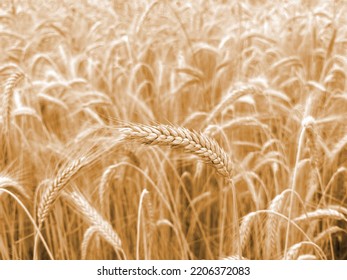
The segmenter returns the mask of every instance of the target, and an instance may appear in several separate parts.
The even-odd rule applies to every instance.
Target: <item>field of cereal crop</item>
[[[208,0],[186,1],[154,0],[129,1],[113,0],[95,1],[2,0],[0,7],[0,259],[149,259],[153,260],[172,259],[347,259],[347,2],[343,0],[287,0]]]

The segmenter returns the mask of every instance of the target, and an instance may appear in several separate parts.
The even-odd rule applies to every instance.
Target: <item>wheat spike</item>
[[[337,210],[326,208],[328,209],[317,209],[314,211],[306,213],[294,219],[295,222],[300,222],[309,220],[314,219],[320,219],[329,218],[338,220],[342,220],[347,221],[346,217],[338,211]]]
[[[266,249],[268,256],[272,256],[272,255],[276,250],[276,234],[278,231],[278,226],[279,224],[278,217],[272,214],[271,213],[268,217],[266,225],[268,234],[267,238]],[[286,190],[276,196],[271,202],[268,209],[274,212],[276,212],[281,213],[283,209],[285,200],[285,196],[288,192],[288,190]]]
[[[304,123],[308,140],[308,146],[310,151],[311,157],[311,163],[314,168],[318,168],[321,166],[322,162],[322,154],[320,153],[318,139],[318,134],[315,121],[312,117],[309,116]]]
[[[105,205],[104,201],[104,197],[107,185],[108,185],[109,181],[113,174],[115,169],[116,169],[117,165],[111,165],[103,172],[98,190],[99,192],[99,200],[102,214],[103,212],[104,214],[104,205]]]
[[[17,71],[10,76],[7,80],[5,86],[3,94],[2,103],[2,120],[3,122],[1,139],[0,141],[2,142],[1,147],[3,153],[3,157],[5,164],[8,160],[9,154],[9,150],[11,141],[9,132],[10,130],[11,119],[13,92],[14,88],[22,77],[24,77],[24,73]]]
[[[305,242],[300,242],[291,246],[286,253],[283,259],[288,260],[293,260],[297,259],[299,252]]]
[[[195,132],[183,127],[177,127],[166,125],[161,125],[155,126],[135,124],[130,124],[126,127],[120,130],[124,133],[125,139],[137,141],[146,144],[168,146],[174,148],[178,148],[197,156],[205,162],[212,165],[216,169],[218,173],[225,177],[230,178],[232,177],[233,164],[226,152],[220,147],[216,141],[200,133]]]
[[[238,255],[232,255],[230,256],[229,256],[221,258],[221,260],[250,260],[246,258]]]
[[[286,253],[283,257],[284,260],[296,260],[299,258],[299,254],[303,247],[306,246],[310,246],[315,249],[315,250],[320,256],[320,258],[325,259],[324,252],[322,251],[321,250],[319,246],[318,246],[314,243],[310,241],[302,241],[295,244],[294,244],[289,248],[288,249]]]
[[[73,202],[73,203],[82,214],[85,219],[91,224],[96,231],[98,233],[110,244],[111,244],[115,251],[119,251],[124,256],[125,256],[124,252],[122,248],[122,244],[121,240],[118,235],[113,229],[111,225],[105,220],[102,217],[88,202],[82,195],[76,192],[72,192],[64,196]],[[94,231],[90,230],[88,235]],[[91,237],[89,235],[88,239]]]
[[[309,254],[303,254],[305,255],[301,255],[297,257],[297,260],[317,260],[317,257],[315,255]]]
[[[39,226],[40,228],[43,224],[52,206],[58,197],[62,190],[66,185],[72,177],[74,175],[83,167],[86,165],[86,157],[82,157],[73,161],[64,169],[59,173],[50,185],[45,191],[41,199],[38,209],[38,216]]]
[[[30,196],[28,194],[26,189],[18,182],[11,178],[7,176],[3,176],[0,174],[0,198],[2,194],[2,190],[1,189],[6,188],[13,188],[24,197],[28,199],[29,199]]]
[[[91,226],[86,230],[84,234],[82,243],[81,248],[81,259],[84,260],[86,259],[87,255],[88,246],[91,239],[94,235],[94,234],[98,232],[98,230],[96,226]]]
[[[10,119],[12,108],[12,102],[13,90],[14,88],[20,80],[20,79],[24,77],[23,73],[19,71],[17,71],[10,76],[6,82],[4,91],[3,96],[3,100],[2,104],[3,106],[2,111],[4,123],[4,125],[3,129],[5,134],[9,131],[10,125]]]
[[[250,84],[250,85],[247,84],[236,87],[226,94],[226,95],[217,106],[215,106],[213,110],[206,119],[204,123],[206,124],[210,124],[218,114],[219,114],[227,107],[234,102],[239,98],[243,96],[252,93],[250,94],[255,94],[261,92],[261,88],[258,86]]]
[[[251,212],[242,218],[242,220],[240,228],[240,239],[242,251],[244,249],[249,238],[251,233],[251,228],[253,224],[255,218],[257,214],[257,212]]]

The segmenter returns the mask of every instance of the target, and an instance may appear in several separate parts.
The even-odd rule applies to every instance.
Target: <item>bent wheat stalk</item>
[[[220,175],[230,179],[232,176],[233,165],[231,160],[227,153],[222,149],[216,141],[200,133],[195,132],[183,127],[178,127],[166,125],[161,125],[155,126],[135,124],[130,124],[120,130],[124,133],[125,140],[134,140],[146,144],[168,146],[174,148],[178,148],[195,155],[205,162],[213,166]]]

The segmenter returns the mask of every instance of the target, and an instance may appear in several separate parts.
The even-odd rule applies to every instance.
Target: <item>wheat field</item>
[[[347,2],[343,0],[273,0],[208,0],[186,1],[154,0],[129,1],[113,0],[95,1],[1,0],[0,10],[0,260],[52,259],[59,260],[91,259],[166,260],[237,259],[264,260],[322,260],[347,259]]]

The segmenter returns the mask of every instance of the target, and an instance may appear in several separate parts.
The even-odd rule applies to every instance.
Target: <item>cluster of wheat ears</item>
[[[32,1],[11,1],[6,10],[0,10],[0,142],[0,259],[318,259],[347,259],[347,254],[347,4],[342,0],[303,1],[229,0],[171,1],[167,0],[141,1],[101,1],[97,6],[89,1],[78,2],[66,0],[57,2],[52,11]]]

